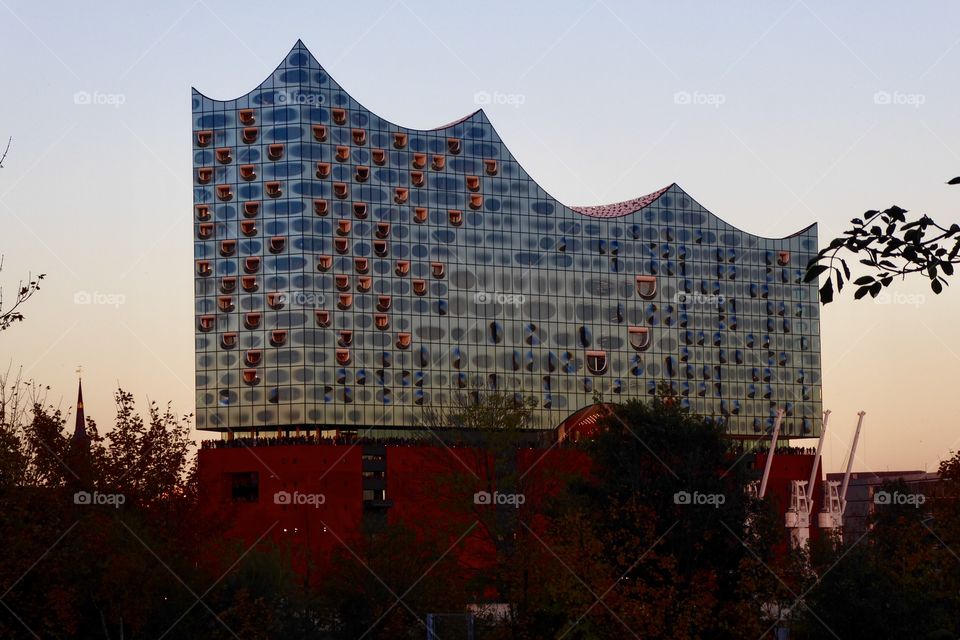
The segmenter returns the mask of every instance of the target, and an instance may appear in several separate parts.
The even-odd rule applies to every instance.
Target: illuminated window
[[[412,286],[413,290],[416,295],[421,296],[425,295],[427,291],[426,281],[424,280],[417,279],[412,281]]]
[[[249,312],[245,314],[244,321],[244,326],[249,330],[258,329],[260,326],[262,315],[258,312]]]
[[[396,204],[403,204],[407,202],[409,194],[407,188],[399,187],[395,189],[395,195],[394,200]]]
[[[268,147],[268,159],[275,161],[282,159],[284,152],[284,144],[269,144]]]
[[[286,343],[287,339],[287,330],[273,330],[271,333],[271,337],[270,339],[271,345],[277,347],[282,346]]]
[[[196,216],[198,220],[202,221],[206,221],[210,219],[211,215],[210,208],[208,205],[197,205],[195,208],[196,212]]]
[[[336,153],[335,157],[337,161],[344,162],[350,159],[350,148],[347,146],[336,146]]]
[[[231,349],[235,347],[237,343],[238,334],[235,332],[228,332],[221,335],[221,344],[222,348],[227,349]]]
[[[246,236],[252,236],[256,235],[257,231],[256,220],[242,220],[240,224],[241,232]]]
[[[367,166],[357,166],[355,173],[355,180],[358,182],[365,182],[369,179],[370,173],[370,168]]]
[[[651,337],[647,327],[630,327],[628,331],[630,344],[635,350],[640,351],[647,350],[651,344]]]
[[[251,256],[244,259],[244,268],[247,273],[255,273],[259,271],[261,261],[259,257],[255,256]]]
[[[377,149],[373,149],[371,153],[372,161],[378,166],[383,166],[386,161],[386,154],[384,150],[379,148]]]
[[[463,222],[463,216],[462,211],[456,210],[449,210],[448,213],[450,224],[454,226],[461,226]]]
[[[389,252],[389,243],[385,240],[373,240],[373,246],[375,254],[380,257],[386,257]]]
[[[402,149],[406,147],[407,141],[407,134],[398,132],[394,134],[394,147],[397,149]]]
[[[336,182],[333,186],[333,191],[335,196],[339,199],[344,199],[348,197],[349,193],[348,184],[340,182]]]
[[[254,127],[245,127],[242,132],[242,139],[244,143],[249,144],[256,142],[258,135],[258,128]]]
[[[426,178],[424,172],[420,171],[413,171],[410,178],[412,185],[419,188],[425,186],[426,182]]]
[[[342,310],[346,310],[351,308],[353,300],[352,294],[346,293],[341,293],[338,298],[338,307]]]
[[[260,382],[260,378],[256,369],[249,368],[243,370],[243,380],[245,384],[252,386],[256,385]]]
[[[411,343],[411,333],[402,332],[397,334],[397,347],[401,349],[406,349],[410,347]]]
[[[354,145],[361,146],[365,145],[366,141],[366,131],[362,129],[352,129],[352,137]]]
[[[285,298],[284,294],[280,293],[272,292],[267,294],[267,303],[270,308],[274,310],[279,310],[283,308]]]
[[[257,201],[244,202],[244,215],[247,217],[255,217],[258,215],[260,208],[260,203],[261,202]]]
[[[232,187],[229,185],[218,185],[216,188],[218,198],[222,201],[228,201],[232,200],[233,196]]]
[[[348,347],[352,345],[353,339],[353,334],[351,330],[341,330],[338,335],[338,344],[343,347]]]
[[[256,166],[252,164],[248,164],[246,165],[241,165],[239,168],[239,174],[242,179],[246,181],[251,181],[257,178],[256,171]]]
[[[214,316],[206,315],[199,318],[198,324],[200,331],[204,332],[208,332],[212,330],[214,326],[215,322]]]
[[[225,257],[229,257],[235,254],[237,241],[232,239],[231,239],[221,241],[220,247],[220,251],[221,255]]]
[[[431,168],[436,171],[442,171],[445,167],[445,155],[434,155],[432,159]]]
[[[257,291],[258,287],[257,278],[254,276],[247,275],[241,277],[241,283],[244,290],[248,292],[253,292]]]
[[[322,125],[313,125],[312,129],[315,140],[322,142],[326,141],[327,137],[327,130],[326,126]]]
[[[229,148],[218,148],[215,153],[218,161],[222,164],[229,164],[232,160],[232,150]]]
[[[314,202],[314,211],[316,215],[321,216],[326,216],[329,210],[329,205],[327,200],[323,199],[315,199]]]
[[[208,130],[196,132],[196,136],[197,146],[202,147],[207,147],[211,142],[213,138],[213,132]]]
[[[443,263],[437,262],[431,262],[431,271],[434,277],[440,279],[444,277],[445,268]]]
[[[657,289],[657,282],[655,276],[643,275],[638,275],[636,278],[636,286],[638,295],[642,298],[647,299],[651,299],[655,296]]]
[[[470,199],[470,208],[474,210],[478,210],[482,208],[484,199],[482,194],[471,194]]]
[[[262,353],[260,349],[255,349],[246,351],[244,359],[247,365],[253,367],[259,365],[262,359]]]
[[[206,277],[210,276],[212,272],[210,261],[206,260],[197,261],[197,273],[199,276]]]
[[[777,261],[779,266],[785,266],[789,265],[790,261],[790,252],[786,250],[778,251],[778,257]]]
[[[350,363],[351,359],[350,353],[348,349],[336,349],[335,353],[337,363],[344,366]]]
[[[390,222],[378,222],[376,225],[376,229],[375,233],[378,238],[385,239],[389,237],[390,231]]]
[[[317,167],[316,176],[321,179],[328,178],[331,174],[331,164],[326,162],[318,162]]]
[[[229,312],[234,310],[234,305],[232,296],[219,296],[218,299],[218,307],[220,311],[225,312]]]
[[[346,124],[347,118],[347,114],[345,109],[341,108],[332,108],[331,111],[331,115],[334,123],[340,125]]]
[[[368,276],[362,276],[358,278],[358,283],[357,287],[358,291],[363,292],[367,292],[371,290],[372,286],[372,278]]]
[[[497,160],[493,159],[484,160],[484,165],[486,174],[490,176],[495,176],[498,172],[498,165]]]
[[[209,239],[213,236],[214,228],[214,224],[208,222],[198,224],[197,229],[197,234],[199,239],[204,240]]]
[[[337,231],[339,235],[344,236],[349,235],[352,227],[352,222],[348,219],[339,219],[338,224]]]
[[[361,202],[357,202],[353,204],[353,211],[355,216],[359,219],[365,219],[368,214],[368,207],[366,203]]]
[[[607,354],[603,351],[586,351],[586,362],[588,370],[595,375],[600,375],[606,372],[607,368]]]
[[[286,242],[286,238],[281,236],[275,236],[271,237],[269,247],[270,252],[275,254],[280,253],[284,250]]]
[[[321,271],[326,271],[330,269],[332,265],[332,256],[328,255],[321,255],[318,260],[318,269]]]
[[[252,109],[241,109],[239,112],[239,119],[242,125],[252,125],[256,123],[255,111]]]
[[[424,208],[415,208],[414,217],[415,222],[419,223],[423,223],[427,221],[428,217],[428,209]]]
[[[458,155],[461,151],[461,143],[460,139],[451,137],[447,139],[447,146],[448,152],[454,155]]]
[[[316,310],[315,315],[316,321],[318,326],[326,328],[330,327],[330,315],[329,311],[323,310]]]
[[[335,286],[341,291],[346,291],[350,289],[350,283],[349,276],[345,275],[335,275]]]
[[[399,260],[396,264],[395,272],[397,276],[404,276],[408,275],[410,268],[410,262],[405,260]]]
[[[222,293],[232,293],[236,288],[237,281],[236,277],[230,276],[221,279],[220,284],[220,289]]]
[[[465,180],[467,189],[472,192],[478,191],[480,187],[480,178],[477,176],[466,176]]]
[[[377,329],[381,330],[385,330],[389,329],[389,318],[387,314],[374,314],[375,325]]]
[[[377,307],[378,311],[388,311],[391,306],[391,297],[384,295],[382,296],[378,296]]]
[[[265,183],[265,190],[268,196],[272,198],[277,198],[281,196],[282,192],[281,183],[278,181],[273,181]]]
[[[355,270],[359,273],[367,273],[369,270],[369,260],[366,258],[355,258],[354,262]]]

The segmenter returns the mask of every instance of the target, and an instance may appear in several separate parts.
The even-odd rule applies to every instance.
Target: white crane
[[[828,481],[823,484],[823,504],[818,517],[818,525],[821,530],[828,531],[835,531],[842,537],[843,517],[847,505],[846,496],[854,459],[865,415],[865,411],[859,411],[858,416],[858,422],[842,484],[837,481]]]
[[[796,548],[802,548],[808,544],[813,500],[813,493],[817,476],[818,466],[821,458],[823,445],[831,411],[827,410],[823,413],[822,428],[808,482],[796,480],[791,482],[790,505],[785,514],[785,526],[790,532],[791,545]]]

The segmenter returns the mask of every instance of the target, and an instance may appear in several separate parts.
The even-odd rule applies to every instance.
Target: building
[[[225,433],[357,430],[391,436],[417,425],[424,407],[449,407],[460,394],[491,388],[535,400],[537,428],[552,429],[601,397],[612,402],[651,396],[663,381],[687,408],[724,423],[733,437],[753,438],[771,428],[777,407],[787,410],[781,433],[786,438],[817,437],[821,418],[819,313],[816,283],[802,283],[806,264],[818,249],[815,224],[781,240],[753,236],[717,218],[674,183],[628,202],[571,208],[553,199],[514,158],[481,110],[432,131],[397,126],[359,105],[322,68],[299,41],[272,75],[250,92],[234,100],[215,100],[193,91],[197,428]],[[569,126],[588,136],[590,116]]]
[[[846,498],[847,502],[844,512],[844,535],[851,540],[857,540],[867,532],[871,516],[876,512],[878,506],[897,504],[907,504],[915,506],[923,512],[929,508],[931,500],[935,499],[939,491],[940,474],[914,470],[905,471],[857,472],[851,473]],[[896,483],[902,480],[908,489],[906,494],[893,493],[883,488],[884,483]],[[829,473],[826,480],[843,483],[844,473]]]

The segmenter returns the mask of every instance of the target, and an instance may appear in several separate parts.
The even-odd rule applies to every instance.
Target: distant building
[[[634,200],[599,206],[569,207],[552,198],[513,157],[482,110],[437,129],[419,130],[396,125],[365,109],[333,80],[299,41],[276,70],[254,90],[233,100],[216,100],[193,91],[193,148],[197,428],[228,433],[356,430],[391,436],[416,424],[425,406],[450,407],[458,394],[493,388],[535,401],[535,427],[551,430],[593,403],[597,394],[613,402],[652,396],[663,381],[684,407],[725,424],[733,437],[755,437],[771,428],[777,408],[786,409],[782,437],[817,437],[821,418],[821,360],[816,283],[803,283],[804,268],[818,250],[815,224],[783,239],[759,238],[722,221],[673,183]],[[589,136],[598,115],[590,110],[555,136]],[[615,155],[569,159],[570,165],[600,164],[608,168],[611,184],[622,172]],[[624,143],[610,139],[611,151]]]
[[[857,540],[866,532],[870,516],[876,511],[877,507],[899,501],[903,504],[912,499],[918,509],[924,509],[929,500],[934,499],[940,478],[937,473],[929,473],[917,470],[906,471],[858,472],[851,474],[846,498],[847,504],[843,517],[846,540]],[[902,479],[909,489],[909,496],[895,496],[881,487],[886,482],[895,482]],[[844,473],[828,473],[826,481],[843,481]]]

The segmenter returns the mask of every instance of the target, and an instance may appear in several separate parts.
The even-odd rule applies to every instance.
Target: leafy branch
[[[833,300],[835,292],[839,294],[852,277],[848,263],[840,254],[846,250],[859,258],[859,263],[869,268],[870,273],[851,281],[856,288],[853,298],[861,299],[868,295],[874,298],[897,277],[903,279],[912,274],[921,273],[929,280],[932,292],[940,294],[960,262],[960,224],[942,226],[926,215],[908,221],[906,209],[894,205],[882,211],[869,210],[860,218],[851,219],[852,228],[833,240],[808,263],[804,281],[813,282],[826,272],[827,278],[819,290],[821,304],[828,304]],[[960,185],[960,176],[949,180],[948,185]]]

